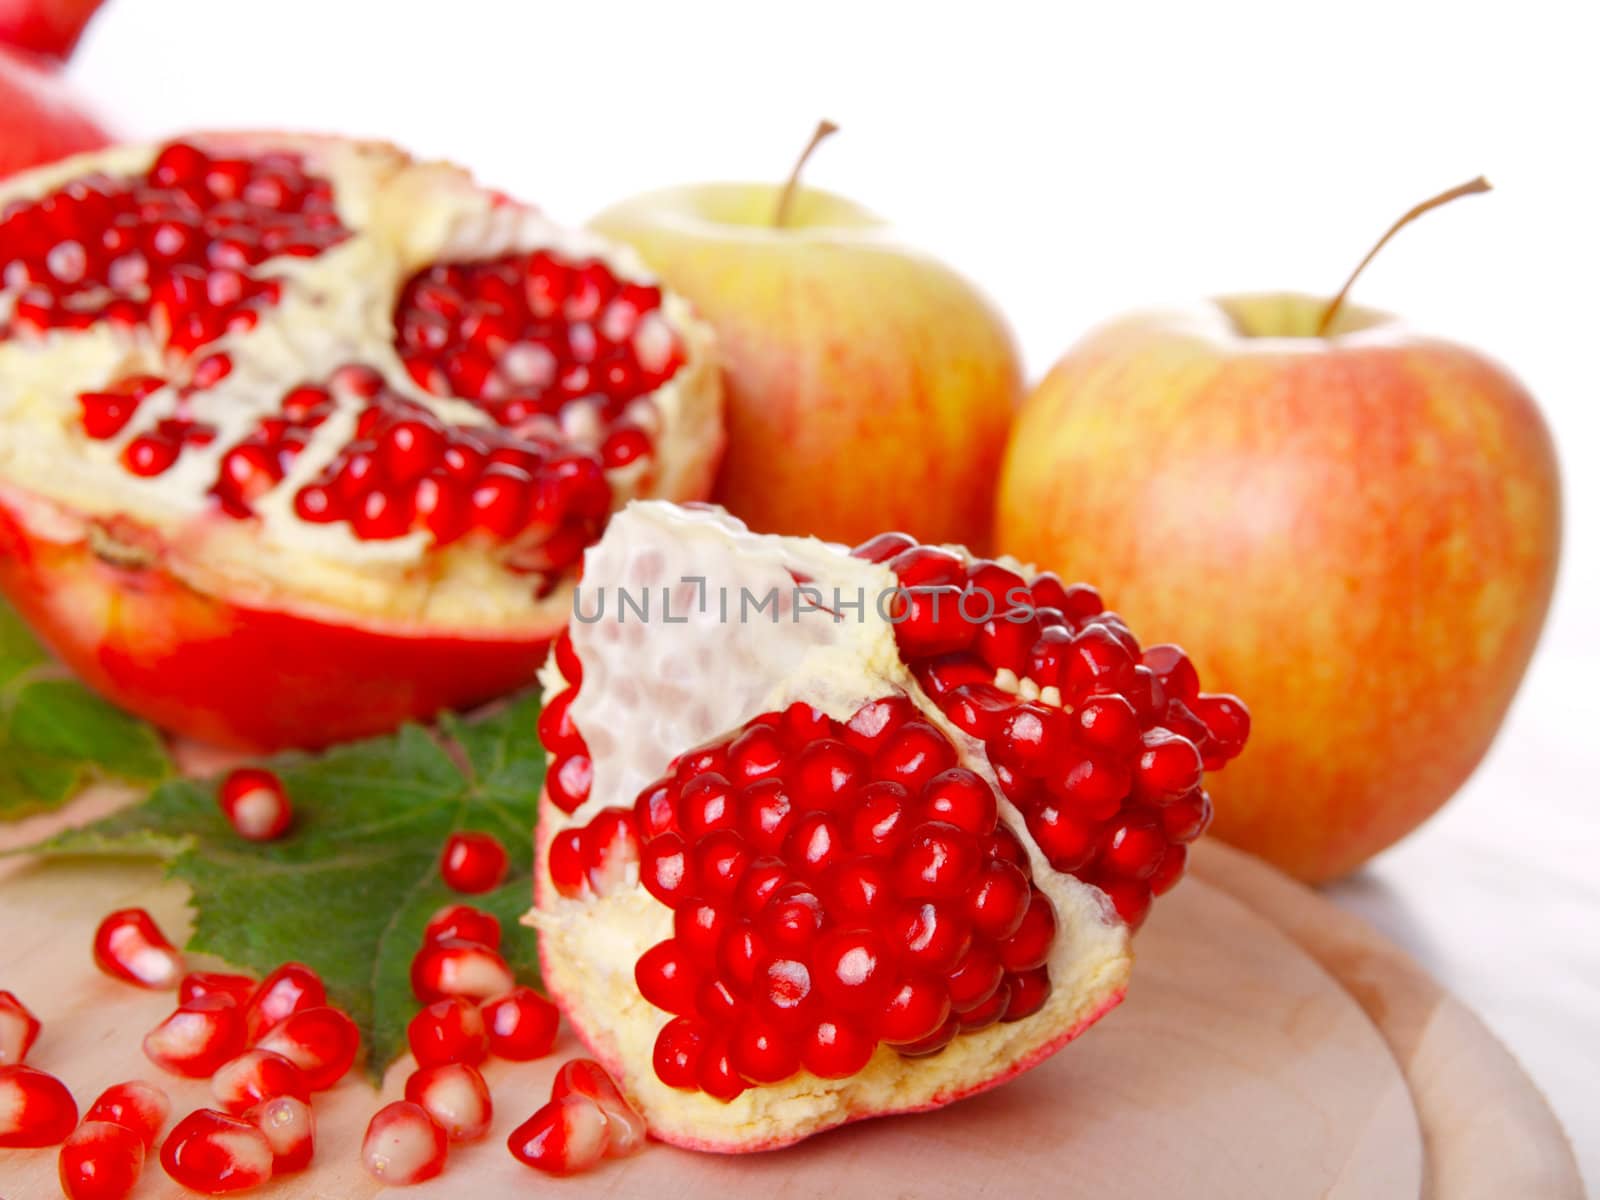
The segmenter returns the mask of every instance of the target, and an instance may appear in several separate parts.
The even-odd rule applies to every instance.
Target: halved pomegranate
[[[546,670],[541,736],[552,758],[537,836],[536,909],[545,982],[582,1038],[663,1140],[704,1150],[741,1151],[781,1146],[849,1120],[936,1107],[999,1083],[1052,1054],[1121,1000],[1131,968],[1129,941],[1154,896],[1172,887],[1211,810],[1200,776],[1240,751],[1248,719],[1236,699],[1201,695],[1192,667],[1176,647],[1141,648],[1091,590],[1021,566],[886,535],[856,549],[753,534],[719,510],[648,502],[629,505],[586,556],[577,609]]]
[[[274,134],[220,134],[78,156],[0,186],[0,588],[67,663],[113,700],[165,726],[215,742],[255,748],[325,744],[495,696],[531,681],[552,635],[568,617],[576,562],[616,506],[638,495],[692,500],[706,493],[723,442],[720,388],[704,327],[646,276],[632,255],[477,186],[454,166],[417,162],[387,145]]]

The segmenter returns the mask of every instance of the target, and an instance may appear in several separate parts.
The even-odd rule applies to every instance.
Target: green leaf
[[[37,643],[19,617],[6,606],[0,604],[0,820],[8,820],[59,807],[94,779],[111,778],[138,784],[152,784],[171,773],[163,743],[154,728],[119,710],[74,680]]]
[[[532,831],[545,760],[535,732],[538,698],[529,696],[476,721],[445,717],[436,732],[408,725],[393,735],[338,747],[318,756],[285,755],[262,762],[282,778],[296,813],[290,835],[265,845],[240,840],[218,810],[214,781],[177,780],[160,785],[145,802],[80,829],[64,832],[31,850],[42,855],[154,856],[169,859],[169,874],[191,886],[196,917],[190,948],[264,974],[286,961],[303,961],[323,976],[332,998],[362,1029],[374,1078],[405,1049],[405,1027],[416,1010],[408,973],[429,916],[457,899],[439,880],[438,854],[451,831],[473,829],[494,834],[508,850],[512,868],[502,888],[469,901],[499,916],[505,932],[502,951],[520,979],[533,982],[537,973],[534,933],[517,922],[531,904]]]

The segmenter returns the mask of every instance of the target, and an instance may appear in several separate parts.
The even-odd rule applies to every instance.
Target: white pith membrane
[[[477,186],[465,171],[444,163],[416,161],[389,145],[283,134],[217,134],[184,139],[214,155],[285,151],[303,156],[307,172],[332,182],[338,216],[352,236],[312,257],[272,256],[248,269],[253,277],[281,280],[281,299],[262,308],[254,329],[225,333],[182,361],[169,355],[148,329],[119,329],[104,320],[87,329],[21,334],[0,341],[0,501],[19,514],[34,537],[67,544],[89,541],[105,557],[142,564],[154,561],[197,590],[252,606],[406,632],[423,628],[482,637],[558,622],[570,608],[570,576],[553,589],[531,586],[528,573],[507,569],[505,548],[472,537],[435,549],[423,530],[388,540],[362,540],[342,521],[312,525],[293,515],[293,498],[352,438],[364,398],[335,395],[336,412],[317,428],[282,480],[253,504],[256,516],[242,521],[220,514],[209,492],[223,454],[269,417],[278,416],[285,393],[301,383],[324,384],[338,367],[358,362],[379,371],[390,391],[452,425],[499,427],[467,399],[433,394],[414,383],[393,343],[395,302],[408,278],[434,262],[470,263],[544,248],[572,261],[599,259],[619,281],[654,282],[636,256],[587,232],[563,229],[533,209]],[[617,506],[638,495],[687,499],[706,494],[722,443],[720,380],[711,355],[710,335],[678,296],[664,292],[660,308],[642,323],[637,338],[676,337],[684,363],[664,385],[633,402],[627,416],[649,431],[654,444],[647,457],[605,473]],[[218,383],[188,396],[186,415],[218,430],[210,445],[188,445],[170,470],[150,478],[134,476],[117,462],[126,443],[177,411],[180,387],[198,362],[220,352],[231,358],[232,371]],[[44,196],[85,175],[132,176],[147,170],[162,147],[145,144],[76,156],[0,184],[0,208]],[[173,381],[141,402],[133,420],[114,437],[98,441],[82,431],[76,396],[143,373]],[[592,449],[596,430],[564,412],[560,432],[577,449]],[[19,291],[0,280],[0,324],[10,320]]]
[[[893,572],[819,540],[755,535],[721,510],[636,501],[614,518],[603,538],[586,553],[578,613],[569,634],[583,670],[583,683],[569,713],[588,745],[595,772],[588,800],[571,815],[544,801],[536,841],[535,909],[526,920],[539,929],[544,980],[584,1041],[613,1074],[658,1138],[695,1149],[738,1151],[775,1148],[853,1119],[936,1107],[1005,1079],[1044,1058],[1118,1002],[1132,968],[1128,929],[1100,889],[1052,869],[1028,837],[1024,820],[999,789],[980,744],[953,726],[922,691],[901,660],[892,625],[876,610],[875,598],[897,587]],[[672,913],[629,874],[628,884],[599,897],[561,897],[548,871],[548,848],[557,833],[586,824],[603,808],[627,805],[683,751],[734,732],[752,718],[802,700],[843,722],[868,700],[903,692],[956,747],[961,762],[994,786],[1001,819],[1028,850],[1035,883],[1054,905],[1059,928],[1046,965],[1053,989],[1042,1010],[1026,1018],[960,1034],[938,1054],[911,1059],[882,1044],[859,1075],[828,1081],[803,1071],[783,1083],[752,1085],[731,1102],[666,1086],[651,1067],[654,1038],[671,1016],[642,999],[634,980],[635,963],[645,951],[673,934]],[[851,602],[862,589],[866,611],[842,619],[792,603],[797,575],[821,590],[829,607],[835,586]],[[651,619],[620,618],[617,589],[651,593]],[[775,588],[780,598],[775,624],[767,611],[739,621],[742,594],[759,599]],[[567,686],[551,656],[543,675],[547,703]],[[604,616],[593,621],[602,587],[608,592]]]

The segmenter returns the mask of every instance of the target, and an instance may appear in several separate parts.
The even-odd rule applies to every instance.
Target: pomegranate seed
[[[98,967],[108,975],[142,987],[158,990],[174,987],[183,973],[183,958],[144,909],[124,909],[111,913],[99,924],[94,941],[94,958]]]
[[[153,1148],[170,1115],[171,1105],[166,1093],[161,1089],[143,1081],[135,1080],[110,1086],[97,1098],[84,1115],[84,1121],[101,1121],[123,1126],[137,1134],[147,1150]]]
[[[516,984],[509,967],[498,952],[486,946],[454,939],[445,939],[423,947],[413,960],[411,979],[414,994],[424,1005],[453,996],[481,1001],[511,990]]]
[[[220,1066],[211,1078],[211,1091],[222,1110],[233,1115],[239,1115],[267,1100],[285,1095],[309,1102],[311,1090],[303,1072],[284,1056],[265,1050],[253,1049]]]
[[[0,991],[0,1066],[20,1064],[25,1060],[41,1029],[41,1024],[25,1006],[10,991]]]
[[[497,917],[480,909],[464,904],[452,904],[439,909],[429,920],[424,931],[423,940],[425,944],[451,939],[474,942],[498,949],[502,939],[501,925]]]
[[[698,1005],[698,991],[702,981],[700,973],[690,958],[674,940],[669,939],[652,947],[639,958],[635,967],[635,980],[641,994],[648,1002],[668,1012],[684,1016],[695,1012]]]
[[[444,1131],[451,1142],[474,1141],[487,1133],[492,1119],[492,1104],[488,1087],[477,1070],[466,1063],[454,1062],[423,1067],[409,1076],[405,1091],[406,1099],[420,1106]]]
[[[508,867],[508,857],[504,848],[492,835],[476,832],[463,832],[450,835],[441,857],[441,876],[446,885],[456,891],[468,894],[479,894],[493,890],[504,880]]]
[[[309,1102],[294,1096],[279,1096],[265,1101],[246,1112],[245,1119],[261,1131],[273,1155],[272,1172],[275,1177],[302,1171],[310,1165],[315,1151],[315,1125],[313,1112]]]
[[[236,832],[245,839],[258,842],[275,840],[286,833],[292,821],[292,809],[280,779],[270,771],[254,768],[241,768],[228,773],[219,789],[218,799],[221,809]]]
[[[324,983],[311,968],[299,963],[288,963],[276,969],[256,989],[246,1009],[246,1031],[250,1041],[257,1041],[290,1016],[298,1012],[323,1006],[327,1001]]]
[[[631,809],[609,808],[599,813],[583,831],[580,843],[585,881],[596,895],[606,895],[622,887],[631,887],[638,877],[640,852]]]
[[[565,1176],[591,1169],[601,1161],[607,1152],[608,1119],[596,1102],[585,1095],[573,1093],[551,1100],[511,1133],[507,1143],[511,1154],[525,1164],[552,1175]]]
[[[972,835],[983,835],[993,830],[998,816],[997,802],[990,786],[974,772],[960,767],[948,769],[934,776],[924,787],[922,793],[922,811],[925,818],[932,821],[946,823]]]
[[[571,1095],[580,1095],[595,1101],[607,1118],[607,1154],[613,1157],[627,1156],[642,1148],[647,1136],[647,1128],[643,1118],[627,1100],[615,1082],[599,1063],[589,1059],[575,1059],[563,1064],[552,1083],[552,1100]]]
[[[1032,892],[1029,905],[1016,932],[999,944],[1000,957],[1008,971],[1017,972],[1028,970],[1043,965],[1047,958],[1056,933],[1056,921],[1053,905],[1043,893],[1036,888]]]
[[[77,1124],[78,1112],[76,1104],[67,1088],[55,1077],[22,1064],[0,1065],[0,1148],[35,1148],[58,1144],[68,1136]]]
[[[1159,864],[1149,877],[1147,882],[1153,895],[1163,895],[1175,885],[1183,875],[1187,857],[1187,846],[1180,844],[1169,844],[1161,856]]]
[[[925,722],[913,721],[906,724],[894,732],[875,758],[873,768],[875,777],[898,782],[912,791],[919,790],[936,774],[956,765],[954,750],[943,734]]]
[[[1144,733],[1134,777],[1139,794],[1148,798],[1177,797],[1199,785],[1203,770],[1200,754],[1189,740],[1161,728]]]
[[[1199,694],[1199,678],[1190,660],[1179,647],[1167,644],[1149,646],[1143,654],[1143,664],[1150,668],[1160,682],[1166,696],[1191,705]]]
[[[852,1026],[833,1020],[817,1022],[801,1045],[801,1061],[806,1070],[824,1079],[848,1078],[861,1072],[870,1060],[876,1048],[876,1041]]]
[[[420,1105],[410,1101],[396,1101],[379,1110],[368,1125],[362,1147],[362,1160],[367,1173],[387,1186],[408,1186],[436,1177],[444,1170],[448,1152],[448,1139],[445,1132]]]
[[[73,1132],[63,1144],[59,1154],[58,1173],[63,1194],[70,1200],[124,1200],[135,1188],[143,1171],[146,1149],[138,1134],[124,1127],[105,1121],[87,1121]]]
[[[244,1017],[233,998],[221,995],[198,996],[184,1004],[143,1038],[145,1056],[157,1066],[171,1073],[192,1078],[205,1078],[215,1073],[222,1065],[240,1054],[245,1047],[246,1037]]]
[[[1197,717],[1203,722],[1211,736],[1214,750],[1206,756],[1204,765],[1207,770],[1218,769],[1241,751],[1248,737],[1250,728],[1250,714],[1238,698],[1227,694],[1205,694],[1198,697],[1191,706]]]
[[[247,1121],[209,1109],[201,1109],[191,1113],[176,1125],[162,1146],[161,1160],[166,1173],[181,1186],[204,1194],[215,1195],[247,1190],[265,1184],[273,1173],[273,1154],[270,1146],[258,1128]]]
[[[892,1044],[914,1044],[931,1036],[944,1025],[950,1014],[950,1002],[947,993],[930,979],[913,977],[903,982],[891,995],[876,1015],[876,1033],[880,1040]]]
[[[547,864],[553,883],[560,894],[567,897],[577,897],[583,893],[587,882],[587,871],[583,846],[582,829],[568,829],[557,835],[551,842]],[[653,892],[649,857],[651,846],[645,848],[646,859],[642,869],[642,879]],[[659,839],[657,843],[652,843],[660,854]]]
[[[314,1092],[330,1089],[350,1070],[360,1049],[360,1034],[353,1021],[339,1010],[329,1007],[317,1007],[297,1011],[275,1026],[258,1044],[258,1048],[276,1053],[287,1059],[303,1072],[307,1086]]]
[[[407,1033],[409,1045],[419,1066],[426,1067],[453,1063],[480,1064],[489,1054],[489,1038],[484,1015],[475,1004],[459,997],[451,997],[426,1006],[409,1023]]]
[[[231,999],[242,1008],[248,1005],[257,988],[257,982],[249,976],[234,974],[210,972],[190,972],[182,977],[178,985],[178,1000],[180,1005],[201,996],[218,995]]]
[[[510,1061],[527,1061],[548,1055],[553,1047],[559,1024],[559,1012],[554,1004],[531,988],[517,987],[504,995],[487,1001],[482,1007],[482,1015],[487,1028],[490,1052],[496,1057]]]

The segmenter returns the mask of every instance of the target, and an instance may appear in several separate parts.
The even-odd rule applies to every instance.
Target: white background
[[[583,3],[364,0],[113,0],[92,29],[71,72],[116,127],[138,136],[229,125],[325,129],[389,137],[425,154],[451,157],[562,218],[578,222],[619,197],[662,184],[717,178],[779,178],[820,115],[845,127],[819,154],[808,177],[894,218],[908,237],[975,276],[1013,318],[1035,377],[1091,323],[1127,307],[1250,287],[1330,290],[1389,221],[1412,202],[1483,171],[1499,190],[1437,213],[1406,233],[1365,275],[1358,298],[1495,354],[1511,364],[1545,406],[1564,458],[1568,527],[1559,596],[1540,654],[1492,757],[1442,817],[1333,892],[1399,940],[1482,1015],[1522,1058],[1562,1114],[1592,1186],[1600,1186],[1600,658],[1600,470],[1595,470],[1600,346],[1600,104],[1592,7],[1542,4],[1260,3],[927,4]]]

